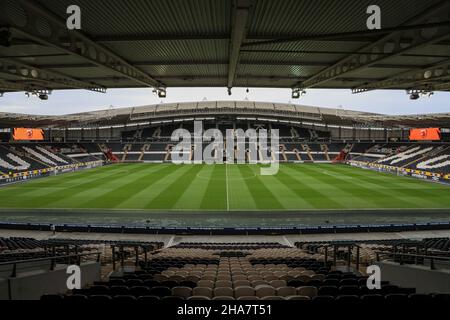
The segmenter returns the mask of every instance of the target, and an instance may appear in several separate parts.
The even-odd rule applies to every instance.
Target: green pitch
[[[255,165],[184,165],[162,164],[118,164],[94,169],[59,175],[7,186],[0,188],[0,208],[117,209],[156,210],[227,211],[268,210],[360,209],[450,208],[450,187],[443,185],[340,165],[322,164],[285,164],[280,166],[279,174],[272,176],[259,176],[259,167]]]

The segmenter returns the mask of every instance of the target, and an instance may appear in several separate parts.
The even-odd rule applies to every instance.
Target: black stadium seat
[[[130,291],[128,287],[124,286],[111,286],[110,289],[110,295],[114,296],[121,295],[129,295],[130,293]]]
[[[90,296],[89,297],[89,301],[98,302],[102,302],[111,301],[112,299],[113,298],[109,295],[92,295]]]
[[[63,296],[58,294],[47,294],[49,295],[45,295],[41,296],[40,300],[43,301],[59,301],[63,300]]]
[[[424,294],[411,294],[407,297],[409,297],[409,300],[415,303],[424,303],[433,301],[433,297],[432,295]]]
[[[360,302],[360,300],[358,296],[356,295],[339,295],[336,297],[336,301],[341,302],[348,303],[352,303],[352,304]]]
[[[326,295],[322,295],[320,296],[316,296],[312,298],[313,303],[318,304],[316,303],[323,304],[327,304],[331,303],[335,301],[335,297],[333,296]]]
[[[363,295],[360,297],[361,301],[366,302],[373,303],[380,302],[384,302],[385,300],[384,296],[380,294],[366,294],[368,295]]]
[[[172,292],[170,288],[162,286],[157,286],[159,287],[153,287],[150,291],[150,295],[154,295],[160,297],[170,296]]]
[[[149,288],[145,286],[133,286],[135,287],[131,287],[129,291],[129,294],[134,296],[137,297],[150,295],[150,288]]]
[[[323,286],[319,288],[318,293],[319,296],[337,296],[339,293],[338,288],[335,286]]]
[[[66,296],[64,300],[66,300],[72,302],[81,302],[89,300],[87,299],[89,298],[85,295],[73,294],[75,295],[72,295]]]
[[[361,292],[358,286],[346,285],[339,287],[339,295],[358,295],[358,297],[361,293]]]
[[[149,295],[145,296],[141,296],[137,298],[139,299],[136,299],[141,302],[156,302],[160,300],[160,297],[156,296]]]
[[[116,302],[131,302],[136,301],[136,298],[134,296],[128,295],[117,295],[113,297],[113,300]]]
[[[404,302],[408,301],[408,296],[404,294],[394,293],[396,294],[387,294],[385,295],[385,299],[389,302]]]

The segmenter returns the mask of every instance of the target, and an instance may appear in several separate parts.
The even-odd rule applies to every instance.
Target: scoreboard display
[[[419,128],[415,129],[411,129],[410,132],[409,139],[415,141],[422,141],[420,140],[427,141],[432,141],[441,140],[441,133],[440,128]]]
[[[26,141],[31,141],[31,140],[35,141],[44,140],[44,134],[42,129],[32,128],[14,128],[13,131],[13,139],[17,141],[21,141],[25,140]]]

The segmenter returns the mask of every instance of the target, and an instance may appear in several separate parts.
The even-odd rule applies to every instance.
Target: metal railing
[[[89,253],[85,253],[55,256],[41,258],[20,260],[3,262],[0,263],[0,267],[5,266],[12,266],[12,271],[10,277],[15,278],[17,275],[17,269],[18,265],[24,264],[28,264],[36,262],[46,262],[50,261],[50,266],[48,270],[50,271],[54,270],[58,261],[66,260],[65,264],[75,264],[80,265],[82,257],[92,256],[96,255],[96,261],[100,263],[101,252],[93,252]]]
[[[450,257],[444,256],[425,255],[421,254],[404,253],[400,252],[392,252],[376,251],[376,258],[378,262],[382,260],[381,257],[384,257],[384,259],[391,259],[395,262],[397,262],[401,265],[408,263],[414,262],[414,264],[418,264],[425,265],[425,261],[430,261],[430,270],[436,270],[435,263],[437,261],[442,261],[448,263],[450,268]]]

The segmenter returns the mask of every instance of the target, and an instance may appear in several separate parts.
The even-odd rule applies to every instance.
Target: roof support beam
[[[368,42],[367,37],[374,37],[388,34],[399,31],[421,30],[438,28],[448,26],[448,21],[443,21],[439,22],[409,25],[404,25],[395,27],[376,30],[367,30],[341,33],[321,34],[297,36],[280,38],[280,37],[269,40],[243,43],[241,47],[254,47],[264,45],[280,44],[287,43],[305,41],[358,41],[354,39],[362,39],[366,36],[365,42]]]
[[[232,27],[230,43],[229,61],[227,86],[230,94],[232,89],[236,73],[237,66],[238,64],[240,51],[242,43],[245,38],[247,29],[246,29],[250,8],[252,4],[253,0],[236,0],[233,7],[232,22]]]
[[[161,76],[161,79],[167,81],[183,81],[202,80],[206,83],[209,81],[214,81],[223,80],[223,82],[226,82],[228,76],[216,76],[194,75],[171,75],[169,76]],[[251,75],[245,76],[245,80],[258,81],[265,81],[275,83],[278,81],[293,81],[298,80],[298,77],[283,75],[285,76],[271,76]],[[99,82],[106,81],[113,81],[115,82],[125,80],[127,79],[123,77],[91,77],[86,80]],[[358,83],[370,81],[374,79],[360,78],[340,78],[339,80],[343,82],[358,82]]]
[[[429,89],[433,90],[434,86],[433,82],[450,77],[450,59],[448,59],[425,68],[412,70],[398,74],[380,81],[370,82],[364,85],[352,89],[352,93],[357,93],[364,92],[376,89],[385,89],[398,86],[407,86],[412,89],[429,87]]]
[[[35,1],[27,0],[16,0],[27,15],[26,24],[16,24],[14,20],[9,22],[14,33],[33,40],[59,49],[74,56],[82,58],[96,65],[126,77],[144,86],[156,88],[166,87],[165,85],[129,63],[110,50],[100,45],[82,33],[75,30],[68,30],[66,26],[65,21]],[[70,39],[70,43],[66,44],[61,44],[61,39]]]
[[[438,84],[433,86],[433,90],[437,90],[448,91],[450,90],[450,81],[446,81],[446,82]]]
[[[0,91],[26,91],[27,89],[25,85],[24,84],[16,83],[11,81],[3,80],[0,79]]]
[[[337,55],[341,55],[345,54],[349,55],[353,55],[354,53],[353,51],[349,51],[339,50],[335,51],[329,50],[241,50],[241,53],[259,53],[282,54],[306,54]],[[445,55],[441,54],[420,54],[406,53],[402,53],[401,56],[409,57],[422,58],[450,58],[450,54]],[[381,61],[383,57],[388,58],[391,53],[377,53]],[[366,54],[364,55],[372,55],[372,52],[367,52],[361,51],[357,53],[360,55]],[[412,41],[401,45],[402,46],[407,46],[411,45]],[[336,64],[332,64],[329,66],[333,66]]]
[[[61,85],[70,88],[75,88],[84,89],[92,91],[104,93],[106,92],[106,88],[100,86],[94,83],[87,82],[76,79],[54,71],[49,71],[17,61],[10,59],[2,59],[0,62],[0,73],[17,77],[23,80],[46,82],[52,84]]]
[[[441,1],[433,6],[406,22],[404,25],[426,23],[433,21],[448,21],[448,26],[437,27],[434,29],[425,29],[418,31],[414,41],[409,45],[402,45],[401,39],[408,36],[411,31],[396,31],[367,46],[362,47],[359,51],[370,52],[370,54],[366,53],[362,54],[359,52],[348,56],[340,60],[330,67],[326,68],[313,76],[302,82],[297,83],[296,87],[303,88],[313,87],[319,85],[353,71],[368,67],[385,59],[397,56],[417,48],[444,40],[449,36],[450,30],[450,22],[448,19],[448,13],[450,9],[450,1]]]
[[[230,40],[230,34],[208,34],[202,35],[180,34],[169,34],[165,35],[161,34],[147,34],[135,35],[129,34],[131,35],[108,35],[93,37],[92,40],[98,43],[119,43],[155,41],[193,41],[200,40],[205,41]],[[357,36],[345,38],[346,37],[341,37],[330,35],[325,35],[307,36],[307,41],[323,41],[325,36],[327,41],[338,42],[372,42],[369,34],[358,37]],[[284,41],[289,36],[277,35],[247,35],[245,40],[254,41],[258,40],[263,41]],[[35,43],[28,39],[13,37],[10,42],[14,45],[29,45]],[[61,39],[61,43],[69,43],[71,39],[67,38],[68,39]],[[295,39],[302,39],[303,35],[299,35]],[[249,43],[243,43],[243,47],[251,45]]]
[[[198,61],[143,61],[134,63],[135,66],[185,66],[208,65],[227,65],[228,61],[216,61],[200,60]],[[258,66],[263,65],[286,66],[318,67],[326,67],[331,65],[323,62],[313,61],[240,61],[239,65],[254,65]],[[40,67],[48,69],[85,68],[98,67],[95,65],[87,63],[80,64],[41,64]],[[373,65],[372,67],[382,68],[403,69],[407,69],[411,67],[407,65],[389,64],[380,64],[378,65]],[[3,59],[0,55],[0,61]]]

